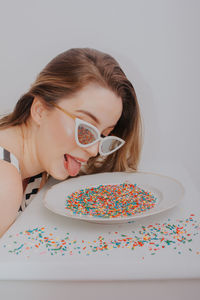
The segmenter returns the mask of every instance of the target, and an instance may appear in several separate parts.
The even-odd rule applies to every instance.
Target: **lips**
[[[68,172],[70,176],[75,176],[79,173],[81,166],[81,162],[80,162],[74,157],[68,154],[65,154],[64,157],[65,158],[64,161],[64,165]]]
[[[81,158],[70,156],[72,157],[78,161],[81,162],[85,162],[87,161]]]

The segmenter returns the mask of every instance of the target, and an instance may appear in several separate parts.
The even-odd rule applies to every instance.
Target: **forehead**
[[[71,97],[67,99],[63,99],[59,102],[62,103],[63,108],[65,108],[76,114],[83,115],[85,115],[87,120],[91,122],[91,118],[82,111],[88,112],[94,116],[99,120],[99,126],[103,128],[104,127],[106,128],[114,124],[116,124],[120,117],[122,112],[122,99],[109,89],[94,84],[90,84]]]

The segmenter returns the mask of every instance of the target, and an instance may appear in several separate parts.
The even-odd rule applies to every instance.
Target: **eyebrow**
[[[90,113],[90,112],[83,110],[77,110],[77,112],[80,112],[85,114],[91,118],[99,125],[100,125],[100,122],[97,117]],[[106,128],[109,128],[115,127],[116,124],[113,125]]]

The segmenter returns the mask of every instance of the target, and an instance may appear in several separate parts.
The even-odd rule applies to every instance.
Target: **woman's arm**
[[[23,189],[21,176],[19,172],[15,166],[3,160],[0,160],[0,237],[5,233],[15,220],[17,216],[18,210],[20,206],[22,200],[23,194]]]

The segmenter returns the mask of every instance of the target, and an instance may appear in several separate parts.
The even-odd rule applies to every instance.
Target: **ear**
[[[32,104],[30,113],[32,118],[38,126],[39,125],[40,125],[43,119],[43,118],[47,113],[47,109],[46,109],[44,104],[40,97],[35,96],[33,101]]]

